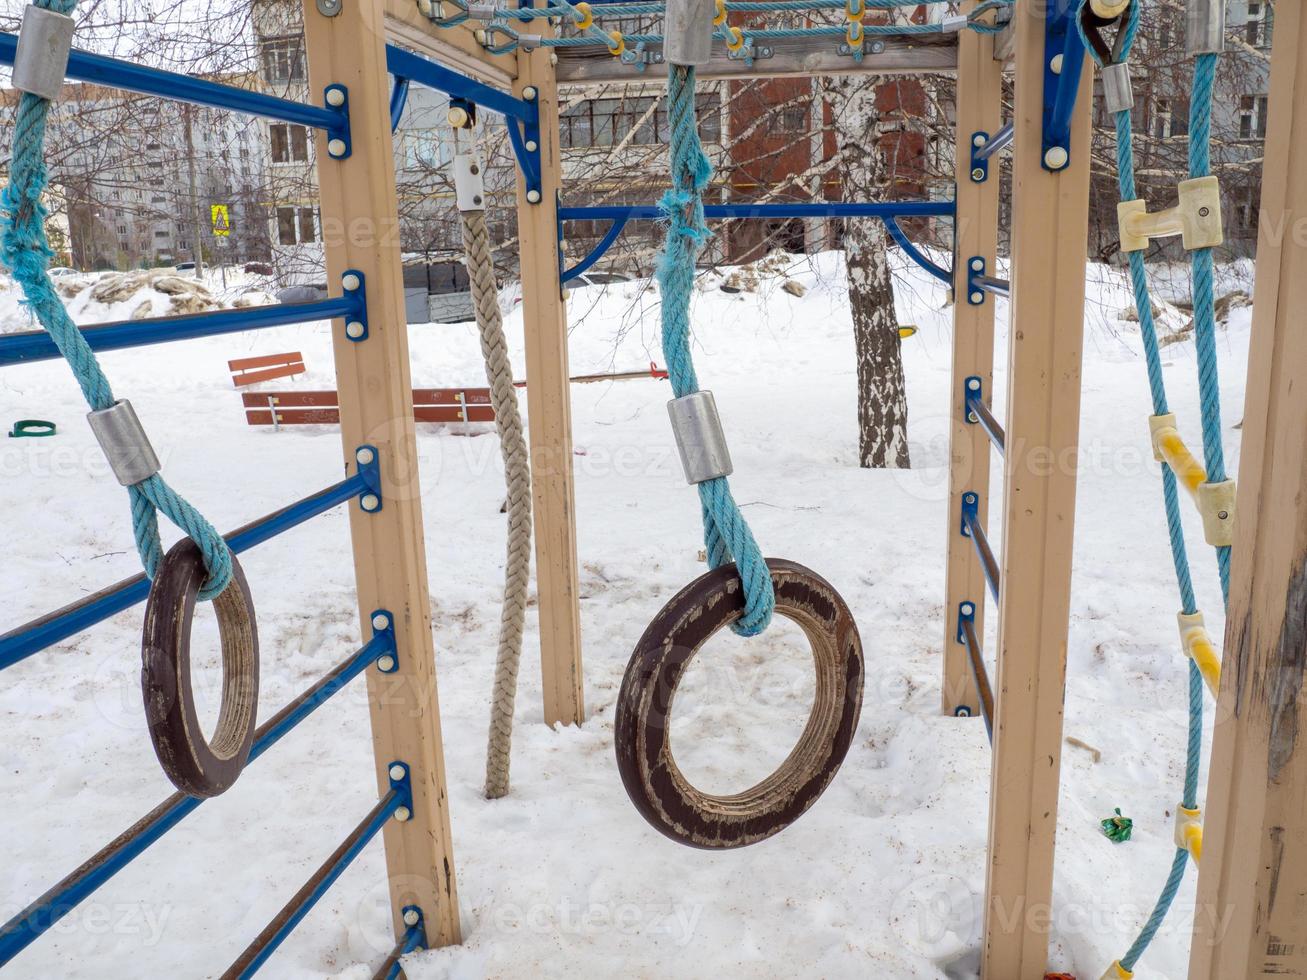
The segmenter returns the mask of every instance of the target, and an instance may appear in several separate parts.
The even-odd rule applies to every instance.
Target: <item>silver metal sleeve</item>
[[[25,9],[13,68],[13,88],[53,101],[58,99],[65,76],[76,21],[69,16],[33,6],[29,6]]]
[[[483,168],[477,157],[472,154],[457,154],[454,160],[454,179],[456,194],[456,204],[459,212],[485,211],[484,194],[484,181]]]
[[[712,393],[708,391],[699,391],[668,402],[668,411],[687,482],[695,484],[730,475],[733,471],[730,455]]]
[[[128,400],[118,400],[112,407],[87,413],[88,422],[120,484],[130,486],[142,482],[160,471],[160,463],[138,418]]]
[[[1222,53],[1225,49],[1225,0],[1188,0],[1186,16],[1186,49],[1190,57],[1211,53]]]
[[[665,29],[664,56],[669,65],[696,66],[708,64],[710,60],[715,10],[715,0],[667,0],[665,11]]]
[[[1133,109],[1134,99],[1129,65],[1125,62],[1106,66],[1102,70],[1102,80],[1105,104],[1108,112],[1115,113]]]
[[[967,28],[969,23],[969,17],[963,13],[956,15],[945,15],[940,22],[940,28],[942,33],[957,33]]]

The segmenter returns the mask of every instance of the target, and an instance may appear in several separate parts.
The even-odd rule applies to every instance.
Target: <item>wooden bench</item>
[[[243,392],[242,399],[249,425],[339,424],[338,393],[330,390],[305,391]],[[493,422],[495,418],[489,388],[425,388],[413,390],[415,422]]]
[[[284,353],[230,360],[228,363],[234,386],[238,388],[257,383],[305,373],[306,367],[301,352],[288,352]]]

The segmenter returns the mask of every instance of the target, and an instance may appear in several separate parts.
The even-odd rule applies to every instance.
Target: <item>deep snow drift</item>
[[[757,293],[723,294],[710,276],[694,301],[698,372],[721,406],[737,470],[732,485],[766,553],[806,563],[840,588],[857,618],[870,668],[859,732],[838,779],[808,815],[778,838],[732,854],[681,849],[648,828],[627,801],[612,760],[612,707],[629,652],[654,612],[703,568],[696,494],[682,482],[665,413],[666,383],[649,380],[572,386],[588,722],[578,730],[542,726],[534,612],[529,613],[509,798],[487,803],[480,795],[503,558],[502,476],[492,427],[420,427],[422,486],[464,946],[412,956],[409,977],[551,976],[952,978],[973,976],[980,922],[990,758],[981,722],[939,715],[945,540],[957,521],[945,512],[951,317],[942,287],[916,271],[900,269],[900,317],[920,330],[903,344],[911,407],[912,471],[864,471],[856,466],[854,353],[840,257],[796,258],[789,275],[809,289],[800,299],[766,278]],[[1079,497],[1065,732],[1102,753],[1065,746],[1051,966],[1095,978],[1133,939],[1171,864],[1172,811],[1181,792],[1186,684],[1157,468],[1148,449],[1149,400],[1129,291],[1120,272],[1092,266],[1086,336]],[[359,680],[249,769],[230,793],[205,805],[14,961],[15,975],[81,978],[217,975],[369,809],[376,793],[363,682]],[[138,686],[139,607],[6,671],[0,681],[5,841],[0,900],[7,918],[169,793],[145,734]],[[133,399],[173,482],[221,528],[231,528],[340,478],[340,444],[334,428],[250,429],[225,367],[228,358],[301,349],[312,372],[296,386],[331,384],[329,330],[316,324],[110,354],[102,360],[119,396]],[[8,550],[0,590],[8,628],[138,571],[125,501],[82,419],[85,409],[66,365],[54,362],[0,371],[0,420],[40,416],[60,423],[56,439],[1,440]],[[741,789],[779,763],[801,728],[813,695],[806,650],[796,629],[782,620],[760,640],[716,639],[678,697],[677,761],[707,789]],[[242,556],[258,610],[263,656],[262,718],[359,645],[345,512],[339,509]],[[367,978],[390,944],[382,848],[374,842],[269,963],[269,976]],[[658,360],[657,294],[644,282],[575,291],[570,300],[572,373],[638,369]],[[474,326],[411,327],[416,385],[484,384]],[[1236,473],[1250,312],[1235,308],[1219,338],[1229,468]],[[1193,872],[1170,920],[1141,966],[1141,978],[1185,975]],[[1191,341],[1164,348],[1172,403],[1190,439],[1197,441],[1196,369]],[[1216,572],[1196,519],[1187,520],[1201,606],[1216,637],[1222,629]],[[210,718],[216,710],[216,631],[207,612],[195,648]],[[1118,806],[1136,821],[1133,841],[1116,846],[1099,835],[1098,821]],[[0,330],[28,328],[13,291],[0,294]],[[507,324],[521,372],[520,307]],[[82,305],[82,322],[131,314]],[[1000,418],[1006,341],[999,339]]]

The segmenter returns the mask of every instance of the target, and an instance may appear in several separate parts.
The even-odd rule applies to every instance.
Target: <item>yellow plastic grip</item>
[[[846,20],[859,22],[864,18],[866,11],[865,0],[846,0],[845,5]]]
[[[847,23],[846,30],[846,41],[850,48],[855,48],[862,46],[864,39],[864,30],[861,21],[854,20]]]
[[[1101,980],[1130,980],[1134,976],[1133,972],[1126,969],[1121,965],[1119,961],[1114,961],[1102,975]]]
[[[729,27],[727,33],[726,48],[733,53],[740,51],[744,46],[745,40],[744,35],[740,28],[736,27]]]
[[[1218,696],[1221,671],[1221,657],[1205,628],[1204,618],[1201,612],[1186,614],[1182,612],[1177,615],[1177,620],[1183,652],[1194,661],[1200,672],[1205,684],[1214,698]]]
[[[1196,495],[1199,486],[1207,481],[1207,473],[1188,448],[1175,425],[1175,415],[1150,416],[1150,426],[1155,458],[1167,463],[1191,495]]]
[[[1201,862],[1203,829],[1201,820],[1202,816],[1200,809],[1196,808],[1190,809],[1183,806],[1178,806],[1176,814],[1175,837],[1176,846],[1189,852],[1197,865]]]
[[[715,14],[712,22],[714,26],[720,26],[726,22],[727,16],[727,12],[725,0],[715,0]]]
[[[574,4],[576,13],[576,25],[578,29],[583,31],[588,29],[594,24],[594,18],[592,9],[590,3],[582,1]]]
[[[619,57],[625,52],[626,48],[624,37],[620,30],[614,30],[609,32],[610,43],[609,48],[610,53],[615,57]]]

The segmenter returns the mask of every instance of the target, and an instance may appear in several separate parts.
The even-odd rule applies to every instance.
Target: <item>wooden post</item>
[[[304,2],[304,17],[311,91],[320,104],[327,84],[341,84],[348,90],[353,155],[337,162],[328,155],[325,134],[318,130],[316,149],[328,282],[335,293],[347,268],[363,272],[370,334],[361,343],[346,339],[343,321],[332,321],[345,468],[354,471],[357,446],[374,445],[382,473],[382,509],[366,514],[355,501],[349,508],[358,599],[365,637],[372,635],[372,610],[387,609],[394,615],[399,670],[389,675],[370,667],[367,680],[379,791],[389,789],[387,765],[395,759],[409,764],[414,798],[411,818],[405,822],[390,821],[383,830],[396,937],[402,934],[401,907],[419,905],[431,945],[457,944],[460,933],[435,673],[402,278],[382,9],[375,3],[344,3],[334,17],[323,16],[314,2]]]
[[[1307,70],[1301,55],[1307,48],[1307,16],[1299,3],[1277,5],[1270,87],[1270,117],[1265,152],[1256,288],[1236,511],[1236,531],[1221,684],[1207,798],[1207,811],[1189,975],[1192,980],[1307,977],[1307,746],[1303,742],[1304,673],[1307,656],[1307,494],[1307,336],[1301,322],[1307,306],[1307,253],[1301,235],[1307,207]]]
[[[992,36],[964,30],[959,36],[956,100],[956,186],[953,355],[951,402],[949,501],[946,519],[946,589],[944,611],[944,671],[942,687],[942,710],[951,716],[962,706],[979,716],[979,706],[965,646],[957,642],[958,612],[962,602],[974,603],[977,636],[983,636],[986,582],[970,539],[959,534],[962,494],[974,490],[985,507],[989,498],[990,444],[981,426],[967,423],[962,385],[969,376],[981,377],[985,399],[992,400],[995,298],[989,296],[981,306],[967,303],[967,260],[974,255],[983,257],[991,271],[995,268],[1000,178],[999,155],[991,156],[987,179],[980,183],[972,179],[970,163],[973,135],[980,131],[992,135],[1002,126],[1001,86],[1002,64],[994,60]]]
[[[557,89],[549,48],[519,53],[514,93],[521,96],[525,89],[534,88],[539,105],[541,186],[539,202],[528,201],[524,180],[519,179],[517,199],[526,360],[528,419],[531,453],[544,718],[546,723],[580,724],[584,718],[569,379],[566,318],[558,265],[557,198],[561,183]]]
[[[1091,70],[1084,70],[1072,125],[1069,167],[1055,174],[1041,167],[1045,1],[1019,0],[1016,5],[1015,125],[1013,198],[1012,319],[1009,342],[1002,585],[998,641],[998,687],[990,810],[983,975],[988,980],[1041,980],[1046,966],[1058,792],[1075,499],[1088,214]]]

